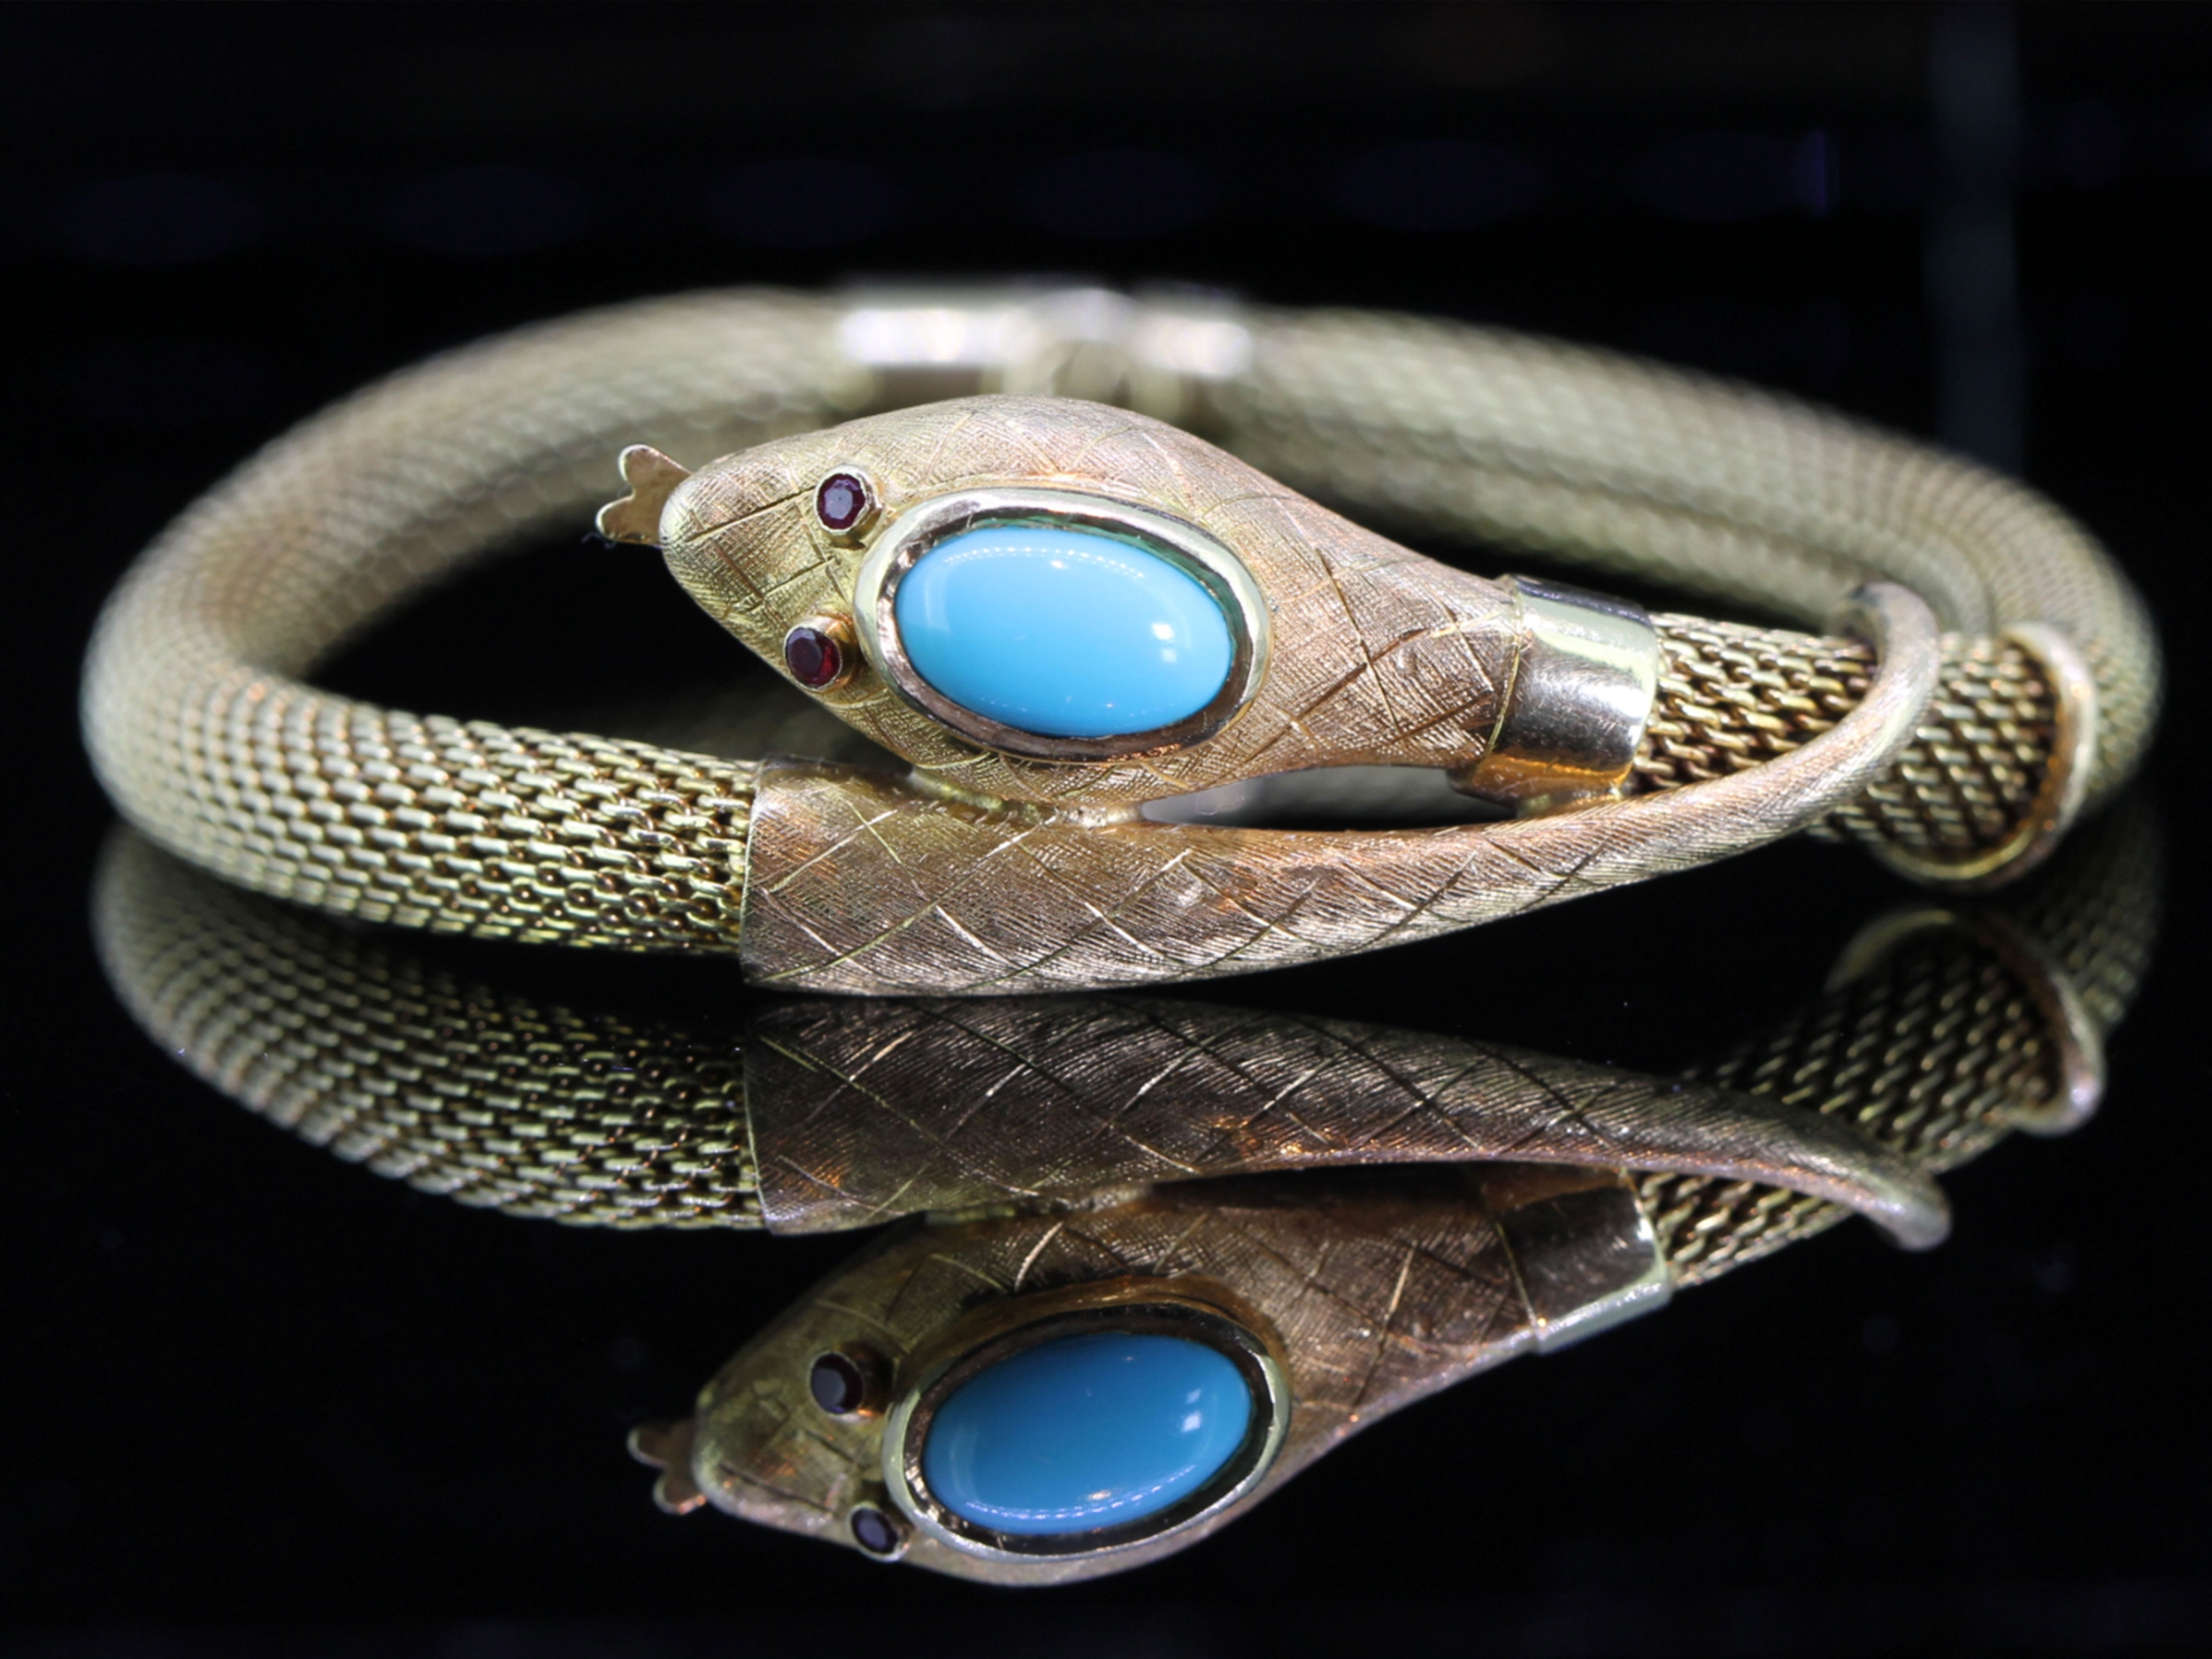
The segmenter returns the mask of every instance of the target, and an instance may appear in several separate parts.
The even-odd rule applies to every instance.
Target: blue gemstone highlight
[[[950,701],[1010,728],[1045,736],[1079,739],[1123,738],[1173,725],[1203,710],[1221,691],[1233,668],[1236,649],[1228,619],[1212,593],[1174,562],[1133,542],[1098,534],[1049,526],[997,525],[972,529],[942,541],[916,561],[896,587],[894,609],[905,655],[921,679]]]
[[[1096,1333],[1057,1338],[1019,1351],[963,1383],[937,1409],[923,1448],[922,1474],[928,1491],[947,1509],[973,1524],[1018,1536],[1049,1535],[1114,1525],[1154,1514],[1205,1486],[1237,1452],[1250,1428],[1256,1403],[1245,1378],[1230,1358],[1206,1344],[1171,1335]]]

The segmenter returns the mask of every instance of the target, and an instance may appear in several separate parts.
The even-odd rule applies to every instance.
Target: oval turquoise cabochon
[[[1018,1352],[964,1383],[942,1402],[931,1423],[921,1459],[924,1482],[937,1502],[972,1524],[1021,1536],[1049,1535],[1115,1525],[1157,1512],[1202,1487],[1237,1453],[1251,1425],[1255,1402],[1244,1376],[1230,1359],[1205,1343],[1171,1335],[1098,1333],[1060,1337]]]
[[[931,548],[902,575],[893,604],[901,641],[914,672],[947,699],[1007,727],[1043,736],[1078,739],[1125,738],[1173,725],[1202,711],[1218,695],[1234,665],[1235,644],[1228,619],[1213,595],[1179,565],[1134,542],[1094,533],[1052,526],[996,525],[964,531]]]

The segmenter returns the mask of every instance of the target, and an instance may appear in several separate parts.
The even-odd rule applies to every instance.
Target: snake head
[[[658,500],[657,537],[672,572],[709,614],[824,705],[949,792],[972,797],[1125,815],[1141,803],[1266,774],[1346,764],[1459,767],[1480,755],[1498,719],[1516,649],[1516,610],[1506,590],[1367,533],[1179,428],[1118,409],[1066,399],[987,396],[909,409],[760,445],[684,475],[659,457],[630,468],[637,494],[607,516],[637,540]]]

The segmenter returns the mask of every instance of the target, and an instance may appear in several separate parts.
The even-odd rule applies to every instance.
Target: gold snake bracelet
[[[1555,342],[1417,318],[1078,291],[969,290],[825,296],[740,290],[635,303],[519,331],[395,375],[283,436],[183,514],[138,563],[105,612],[86,670],[84,724],[101,779],[127,817],[166,848],[236,882],[342,914],[442,931],[602,947],[735,953],[756,980],[797,988],[937,994],[1046,992],[1228,974],[1408,941],[1731,855],[1801,827],[1849,834],[1924,880],[1988,883],[2022,871],[2134,769],[2155,718],[2158,649],[2139,601],[2085,532],[2030,490],[1975,465],[1775,396]],[[736,758],[387,710],[317,691],[302,676],[384,611],[503,541],[580,518],[621,449],[634,490],[604,518],[614,535],[657,541],[693,596],[772,664],[798,627],[848,627],[866,661],[815,698],[896,757],[887,768]],[[871,627],[886,549],[946,512],[1006,512],[1046,497],[1087,521],[1163,527],[1234,592],[1244,652],[1226,718],[1127,753],[1066,755],[943,717]],[[1161,821],[1208,791],[1328,769],[1380,765],[1440,772],[1517,816],[1479,825],[1332,832]],[[1823,633],[1674,615],[1467,574],[1382,538],[1301,492],[1445,541],[1481,541]],[[846,468],[877,491],[871,542],[809,515],[818,482]]]

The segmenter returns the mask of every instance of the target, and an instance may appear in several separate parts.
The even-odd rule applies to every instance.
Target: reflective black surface
[[[2207,1074],[2198,773],[2205,262],[2191,241],[2212,202],[2212,60],[2200,10],[1325,7],[7,11],[15,416],[9,795],[15,973],[0,1168],[11,1244],[0,1327],[12,1428],[0,1462],[0,1614],[29,1651],[728,1652],[756,1645],[1204,1654],[1415,1643],[1522,1653],[2185,1647],[2210,1634],[2199,1317]],[[589,1233],[463,1210],[349,1168],[259,1123],[174,1068],[117,1011],[91,961],[82,907],[106,810],[76,748],[73,673],[98,599],[147,537],[251,447],[365,378],[480,332],[592,303],[704,283],[1008,270],[1217,282],[1267,300],[1428,309],[1579,336],[1748,376],[2004,455],[2113,544],[2169,629],[2173,712],[2154,763],[2177,853],[2161,961],[2114,1048],[2108,1115],[2070,1142],[2012,1144],[1950,1179],[1957,1234],[1919,1259],[1847,1228],[1563,1356],[1516,1364],[1392,1419],[1201,1551],[1066,1594],[995,1597],[710,1516],[661,1517],[620,1442],[631,1423],[679,1412],[733,1345],[846,1253],[846,1241]],[[1863,918],[1900,891],[1857,854],[1807,844],[1459,938],[1207,993],[1662,1069],[1716,1051],[1801,999]],[[733,686],[749,672],[652,563],[559,544],[473,577],[357,649],[332,682],[411,706],[557,725],[605,703]],[[453,949],[490,976],[578,1001],[727,1008],[727,969]],[[482,649],[495,614],[526,629],[528,649]]]

